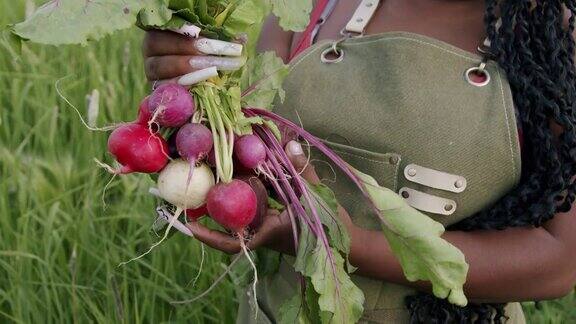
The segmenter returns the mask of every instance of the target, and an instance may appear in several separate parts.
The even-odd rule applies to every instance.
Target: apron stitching
[[[508,134],[509,145],[511,154],[512,168],[513,174],[515,178],[517,174],[517,173],[514,156],[514,151],[512,143],[512,134],[510,130],[510,123],[508,113],[508,109],[505,98],[504,90],[499,70],[497,68],[496,70],[498,77],[498,83],[500,87],[501,93],[502,102],[504,107],[504,112],[506,121],[506,125]]]
[[[338,153],[352,156],[361,159],[365,160],[384,165],[388,165],[392,166],[392,164],[388,163],[388,162],[375,160],[367,158],[357,154],[342,151],[335,149],[333,149],[334,152],[338,152]],[[394,180],[393,185],[394,186],[393,191],[395,191],[397,187],[399,166],[401,159],[400,159],[396,165],[395,165],[393,177]]]
[[[352,156],[365,160],[380,164],[389,165],[391,164],[385,161],[382,161],[370,159],[357,154],[346,152],[335,149],[332,150],[334,151],[343,154],[349,155]]]
[[[465,55],[452,50],[447,49],[440,46],[436,44],[422,40],[416,39],[400,36],[388,38],[383,39],[369,40],[364,41],[360,40],[352,43],[344,43],[345,46],[352,46],[359,45],[368,44],[380,41],[384,41],[395,40],[399,39],[431,46],[445,52],[450,53],[470,61],[475,62],[479,60]]]
[[[343,46],[351,46],[368,44],[383,41],[398,40],[398,39],[417,43],[430,46],[442,51],[455,55],[459,57],[467,60],[471,62],[476,62],[480,60],[480,59],[470,57],[456,52],[442,47],[433,43],[421,40],[406,37],[398,36],[396,37],[375,39],[375,40],[360,41],[353,43],[344,43]],[[292,72],[293,69],[305,59],[309,56],[316,53],[323,47],[318,45],[318,47],[304,55],[291,65],[289,72]]]
[[[398,174],[400,167],[402,158],[400,156],[398,162],[395,166],[394,173],[394,186],[393,190],[395,193],[398,187]]]

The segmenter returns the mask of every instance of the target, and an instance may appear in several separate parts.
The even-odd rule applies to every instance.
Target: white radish
[[[170,162],[160,173],[158,179],[158,186],[157,190],[152,190],[153,194],[157,195],[166,201],[176,206],[176,210],[173,216],[167,215],[170,221],[161,240],[154,244],[144,253],[139,256],[119,265],[123,265],[135,260],[142,258],[163,242],[167,237],[171,228],[178,223],[179,230],[184,230],[185,226],[177,220],[183,211],[189,208],[195,209],[204,205],[209,191],[215,184],[214,176],[211,170],[207,165],[203,164],[192,166],[188,162],[181,159],[177,159]],[[188,177],[191,172],[192,176],[188,182]],[[190,168],[194,167],[194,171]]]

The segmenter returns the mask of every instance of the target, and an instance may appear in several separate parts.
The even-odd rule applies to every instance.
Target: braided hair
[[[486,0],[485,22],[487,34],[491,42],[490,55],[505,72],[509,81],[522,128],[524,141],[522,177],[518,186],[490,208],[460,222],[449,228],[456,230],[500,229],[522,226],[539,226],[553,217],[556,213],[569,211],[576,195],[576,184],[572,177],[576,174],[576,71],[574,64],[575,44],[573,36],[576,13],[576,0]],[[504,304],[472,304],[466,307],[458,307],[427,294],[422,293],[405,299],[413,323],[505,323]],[[564,16],[566,12],[571,13],[566,27]],[[554,126],[562,132],[558,135],[553,132]],[[498,16],[501,20],[501,26],[497,27]]]

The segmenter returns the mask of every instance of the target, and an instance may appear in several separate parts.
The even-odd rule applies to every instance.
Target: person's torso
[[[512,97],[505,76],[494,62],[489,62],[485,68],[490,77],[486,85],[480,86],[466,78],[466,72],[481,65],[481,57],[435,38],[434,28],[424,31],[426,24],[420,23],[415,28],[388,26],[382,17],[380,29],[372,35],[348,39],[338,44],[343,57],[334,63],[322,61],[323,53],[333,46],[332,41],[321,41],[296,57],[291,63],[291,71],[285,83],[286,100],[275,107],[275,112],[300,123],[306,129],[329,144],[333,150],[354,167],[374,177],[379,183],[399,193],[413,206],[445,225],[451,225],[490,206],[515,186],[520,178],[520,151]],[[409,321],[403,298],[416,292],[406,287],[357,276],[352,276],[366,296],[363,322],[382,323],[403,323]],[[364,199],[347,178],[315,152],[312,159],[320,176],[335,192],[339,201],[347,210],[356,224],[368,229],[379,230],[380,224]],[[277,275],[265,279],[260,287],[261,305],[271,315],[294,291],[297,281],[287,258]],[[357,4],[350,5],[348,1],[340,1],[333,14],[346,11],[349,17]],[[510,315],[522,323],[521,311],[516,303]],[[482,35],[460,37],[465,42],[475,38],[474,49],[482,40]],[[388,28],[398,30],[421,31],[422,35],[404,32],[385,32]],[[329,30],[320,32],[319,38],[331,34]],[[331,26],[329,20],[322,28]]]

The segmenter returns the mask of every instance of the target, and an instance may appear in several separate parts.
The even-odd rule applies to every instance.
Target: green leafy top
[[[53,0],[38,8],[26,21],[13,25],[13,32],[23,39],[43,44],[55,45],[68,44],[85,44],[90,40],[96,40],[116,31],[134,26],[139,12],[145,11],[147,19],[152,23],[163,24],[171,18],[171,13],[166,11],[167,7],[167,0],[131,0],[109,1],[104,5],[92,0]]]
[[[85,44],[91,40],[97,40],[110,33],[131,27],[138,21],[138,25],[144,28],[163,28],[178,27],[187,22],[198,25],[206,36],[228,39],[241,33],[246,33],[254,44],[262,23],[266,16],[272,12],[279,17],[280,25],[286,29],[299,31],[306,27],[312,7],[312,0],[146,0],[107,0],[104,4],[99,0],[52,0],[39,8],[25,21],[12,26],[13,32],[21,38],[39,43],[52,45],[75,44]]]

